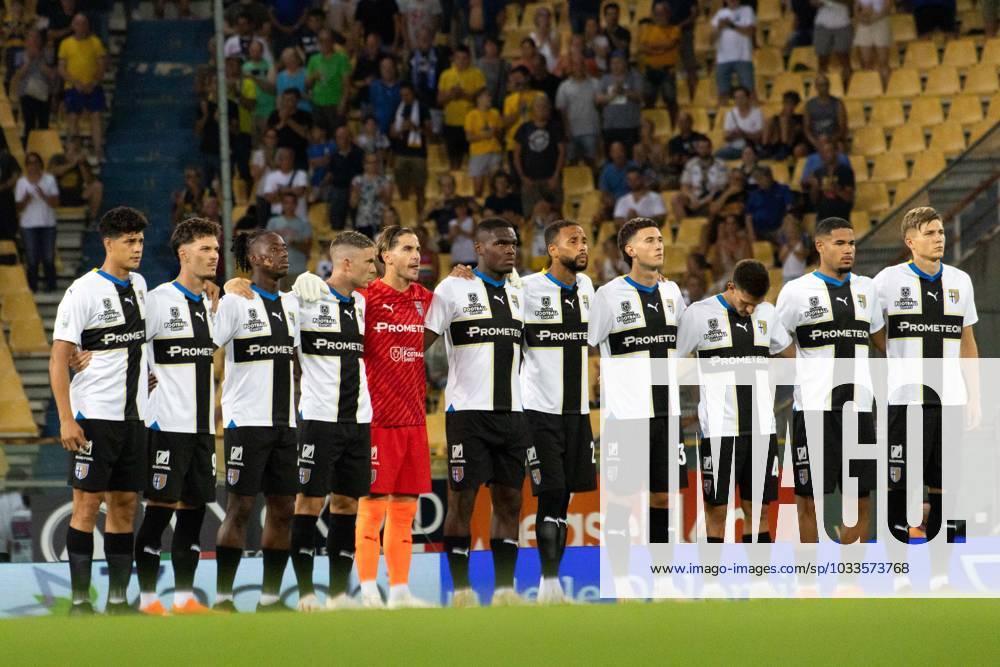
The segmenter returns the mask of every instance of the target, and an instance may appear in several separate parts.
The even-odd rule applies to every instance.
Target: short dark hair
[[[481,233],[494,233],[500,229],[509,228],[513,230],[517,236],[517,231],[512,223],[505,218],[497,217],[486,217],[476,225],[475,236],[477,239]]]
[[[637,165],[632,165],[626,168],[626,175],[633,173],[640,174],[638,175],[642,176],[642,171]]]
[[[517,73],[521,74],[527,78],[530,77],[530,72],[526,66],[522,65],[518,65],[511,70],[511,74]],[[530,38],[525,38],[528,39],[530,42]]]
[[[301,99],[301,93],[297,88],[291,87],[283,91],[282,95],[293,95],[297,99]]]
[[[620,6],[615,2],[610,2],[605,4],[602,11],[606,14],[609,9],[613,8],[620,12]]]
[[[322,19],[326,19],[326,13],[322,8],[314,7],[308,11],[307,16],[312,17],[316,17]]]
[[[464,53],[467,55],[471,55],[470,49],[465,44],[460,44],[454,48],[453,53],[455,54],[460,53]]]
[[[566,220],[562,219],[553,222],[545,227],[544,232],[544,239],[546,246],[555,242],[561,230],[568,227],[580,227],[579,223],[571,220]]]
[[[526,42],[531,44],[532,46],[537,48],[537,47],[533,39],[529,36],[530,37],[525,37],[521,40],[520,45],[523,46]],[[517,69],[516,67],[514,71],[518,70]],[[520,66],[518,67],[522,67],[524,66]]]
[[[790,90],[783,93],[782,97],[783,101],[788,100],[793,101],[796,106],[801,102],[801,97],[797,91]]]
[[[329,254],[332,257],[336,251],[342,248],[348,248],[360,250],[375,247],[375,242],[367,236],[359,232],[350,230],[341,232],[330,242],[329,249]]]
[[[756,298],[761,299],[765,297],[770,287],[770,277],[767,269],[762,262],[755,259],[743,259],[736,264],[733,271],[732,280],[737,289],[744,291]]]
[[[648,228],[659,228],[659,226],[653,219],[642,217],[637,217],[626,221],[619,230],[618,235],[618,246],[624,260],[630,268],[632,265],[632,258],[628,256],[625,250],[626,245],[631,242],[638,231]]]
[[[848,220],[837,217],[829,217],[817,222],[815,228],[815,236],[817,237],[830,235],[835,229],[849,229],[853,230],[853,224]]]
[[[179,248],[200,238],[208,236],[218,238],[221,233],[221,227],[215,221],[199,217],[191,217],[179,223],[174,227],[170,239],[170,246],[175,256],[179,256]]]
[[[383,229],[376,238],[377,254],[380,261],[382,253],[391,250],[397,245],[399,237],[406,234],[410,234],[417,235],[412,228],[399,225],[389,225]]]
[[[736,93],[741,91],[748,96],[750,95],[749,89],[742,85],[738,85],[732,88],[732,94],[734,97]]]
[[[131,207],[119,206],[107,211],[101,218],[98,224],[98,230],[102,238],[114,239],[126,234],[141,232],[147,227],[148,222],[143,213]]]

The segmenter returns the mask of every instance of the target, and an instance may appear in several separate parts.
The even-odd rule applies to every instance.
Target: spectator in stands
[[[57,54],[62,41],[72,33],[72,20],[77,12],[77,0],[58,0],[57,2],[37,3],[37,10],[42,18],[47,19],[48,26],[43,33],[46,43],[46,49],[51,48],[52,52]]]
[[[818,59],[819,71],[823,74],[827,73],[832,57],[840,64],[842,80],[846,86],[849,81],[851,73],[850,53],[853,40],[853,32],[850,15],[852,0],[827,0],[819,5],[815,18],[813,43]]]
[[[505,98],[502,111],[504,124],[506,131],[506,148],[509,167],[513,170],[513,152],[516,144],[515,140],[516,132],[525,121],[530,117],[533,101],[544,93],[528,88],[530,73],[526,67],[518,66],[513,69],[508,78],[508,93]]]
[[[511,190],[510,176],[507,172],[499,171],[493,175],[491,183],[491,193],[486,199],[484,205],[484,215],[494,215],[502,217],[519,227],[523,218],[523,211],[521,198]]]
[[[529,35],[541,55],[545,58],[547,70],[551,72],[555,67],[561,52],[561,38],[553,23],[552,11],[545,5],[537,7],[533,19],[534,28]]]
[[[828,77],[824,74],[818,74],[814,82],[818,94],[806,102],[804,118],[804,131],[810,145],[818,148],[820,136],[825,136],[829,138],[838,146],[846,145],[848,126],[846,108],[843,102],[838,98],[830,95],[830,83]]]
[[[273,127],[265,132],[258,148],[253,151],[250,166],[252,177],[255,184],[255,209],[258,227],[264,227],[271,215],[271,206],[264,196],[264,188],[268,174],[277,169],[278,132]]]
[[[769,119],[763,137],[763,151],[766,158],[781,161],[786,160],[790,157],[801,158],[806,156],[809,151],[808,139],[806,135],[804,115],[796,112],[801,99],[796,91],[786,91],[782,96],[782,105],[780,111]]]
[[[455,203],[458,199],[457,188],[454,177],[449,173],[437,175],[437,184],[439,192],[438,197],[429,204],[426,218],[434,223],[438,236],[437,241],[441,252],[448,252],[449,246],[447,238],[449,233],[449,221],[455,217]]]
[[[216,196],[214,190],[204,185],[203,175],[200,169],[194,166],[188,166],[184,172],[184,186],[181,191],[174,192],[173,213],[173,223],[176,224],[192,216],[198,215],[202,208],[204,202],[207,198]]]
[[[356,8],[356,0],[325,0],[326,14],[326,22],[328,27],[332,30],[342,35],[348,35],[351,27],[354,23],[354,19]]]
[[[745,147],[752,147],[756,150],[759,146],[763,137],[764,123],[763,113],[758,105],[753,102],[750,91],[740,85],[732,90],[735,106],[729,109],[724,118],[723,125],[723,131],[726,145],[718,150],[716,155],[722,159],[729,160],[739,159]]]
[[[889,51],[893,44],[890,18],[893,8],[893,0],[855,0],[854,20],[856,25],[853,43],[858,50],[862,69],[879,71],[883,86],[887,85],[890,72]]]
[[[312,244],[312,229],[308,221],[298,216],[298,198],[294,193],[286,192],[280,196],[280,213],[271,217],[267,224],[266,230],[275,232],[281,236],[287,244],[288,252],[288,273],[284,281],[284,287],[288,288],[298,276],[306,271]]]
[[[696,156],[690,159],[685,166],[681,179],[681,191],[674,196],[671,202],[674,219],[679,221],[686,217],[707,215],[709,205],[727,186],[729,177],[724,162],[712,156],[712,143],[707,137],[694,142]]]
[[[516,135],[515,164],[521,183],[522,211],[534,211],[534,204],[545,195],[551,198],[556,206],[561,206],[562,196],[560,177],[565,161],[565,134],[562,124],[557,117],[552,116],[550,104],[547,97],[537,97],[532,104],[532,117],[520,127]]]
[[[386,163],[387,150],[391,143],[388,138],[379,128],[376,120],[374,116],[366,116],[355,141],[364,153],[377,155],[384,169]],[[395,108],[392,115],[395,116]]]
[[[600,285],[611,281],[619,276],[628,274],[630,270],[629,266],[624,260],[622,256],[615,237],[612,236],[605,239],[602,245],[602,251],[603,259],[600,265],[598,276],[598,281]]]
[[[820,165],[811,171],[806,171],[803,180],[811,204],[818,218],[835,217],[849,219],[854,199],[855,178],[850,163],[844,164],[838,159],[838,153],[830,141],[821,141],[818,151],[821,161]]]
[[[640,127],[640,137],[639,142],[633,147],[633,151],[637,148],[641,149],[644,155],[648,157],[650,153],[654,151],[656,147],[662,145],[656,136],[657,130],[656,124],[652,118],[643,118]]]
[[[351,64],[346,54],[342,51],[335,50],[332,32],[323,28],[318,35],[318,51],[309,59],[307,68],[306,85],[310,92],[313,104],[314,123],[325,126],[327,131],[331,132],[346,120],[347,103],[350,93],[350,82]]]
[[[610,43],[601,30],[598,18],[592,18],[585,22],[583,37],[585,53],[587,57],[588,69],[589,73],[594,76],[601,76],[606,72],[609,66],[608,59],[610,52]]]
[[[695,23],[698,16],[698,0],[667,0],[670,11],[670,23],[681,29],[680,42],[680,60],[684,67],[688,89],[691,97],[693,97],[696,89],[700,64],[696,56],[694,46],[694,33]]]
[[[401,101],[395,113],[390,131],[392,149],[395,160],[394,169],[395,182],[402,199],[408,199],[415,194],[418,213],[422,213],[425,205],[425,191],[427,180],[427,139],[431,133],[431,123],[429,110],[417,99],[413,85],[404,81],[400,86]]]
[[[670,21],[670,9],[666,0],[662,0],[653,5],[653,23],[640,32],[639,47],[645,72],[645,107],[650,108],[655,107],[657,99],[661,95],[671,117],[671,124],[676,123],[678,110],[677,97],[676,67],[680,58],[681,29]]]
[[[792,31],[785,45],[786,56],[795,48],[812,46],[813,42],[814,25],[817,7],[811,0],[791,0],[790,6],[793,17],[793,24]]]
[[[362,24],[366,35],[374,33],[378,34],[382,43],[394,52],[400,52],[404,44],[405,29],[399,6],[395,0],[359,0],[356,6],[354,20]]]
[[[751,192],[757,188],[756,173],[756,169],[759,163],[759,157],[754,147],[747,145],[741,153],[740,163],[737,167],[742,173],[745,179],[748,192]]]
[[[278,131],[278,147],[283,148],[289,148],[293,153],[296,169],[308,170],[308,158],[307,153],[309,130],[312,120],[311,114],[299,108],[300,95],[298,89],[292,88],[284,91],[279,99],[277,108],[268,121],[268,126]]]
[[[229,3],[225,3],[224,15],[225,27],[227,33],[233,30],[241,14],[247,14],[259,32],[270,31],[270,21],[268,9],[260,0],[236,0],[235,2]]]
[[[221,166],[221,160],[219,134],[219,114],[217,102],[217,79],[214,71],[206,78],[205,97],[199,101],[199,116],[196,121],[195,130],[200,139],[199,146],[202,158],[202,170],[205,183],[212,183],[219,174]],[[237,120],[239,113],[239,107],[233,99],[227,99],[227,109],[228,117],[234,121],[229,123],[229,134],[232,146],[235,142],[235,136],[240,129]]]
[[[683,286],[681,293],[686,305],[699,301],[705,297],[707,290],[707,285],[704,271],[700,271],[690,272],[686,272],[681,282]]]
[[[304,56],[304,60],[307,64],[314,54],[319,53],[319,32],[323,29],[323,25],[325,21],[325,12],[321,9],[314,7],[307,11],[305,23],[299,30],[297,47]]]
[[[789,186],[775,182],[770,166],[758,166],[755,170],[755,177],[758,187],[750,193],[746,207],[746,211],[752,222],[755,238],[759,240],[775,241],[775,235],[782,225],[785,217],[795,201]]]
[[[299,32],[305,22],[308,10],[311,4],[310,0],[275,0],[268,9],[271,26],[271,33],[276,52],[282,52],[287,48],[297,46]]]
[[[569,0],[568,4],[570,27],[573,34],[582,34],[585,29],[586,20],[598,20],[600,13],[600,0]]]
[[[604,24],[603,33],[609,44],[609,48],[612,53],[616,51],[620,52],[626,55],[630,53],[631,40],[631,34],[629,30],[620,25],[620,5],[616,2],[610,2],[605,4],[603,10]]]
[[[54,292],[56,288],[55,260],[56,222],[55,208],[59,202],[59,191],[55,178],[43,170],[42,158],[38,153],[30,152],[25,157],[26,172],[17,180],[15,191],[21,236],[25,247],[27,277],[30,289],[34,292],[38,292],[38,269],[41,264],[45,273],[47,292]]]
[[[231,132],[232,138],[231,152],[233,160],[243,181],[249,184],[251,176],[249,169],[249,162],[252,149],[253,114],[256,103],[256,87],[252,79],[243,75],[239,57],[226,58],[225,67],[227,94],[229,101],[237,105],[238,112],[236,116],[229,119],[230,126],[236,125],[236,132]]]
[[[958,37],[958,32],[956,22],[956,0],[912,0],[911,5],[916,25],[918,36],[924,36],[937,30]]]
[[[31,29],[31,22],[25,15],[23,2],[19,0],[11,0],[8,4],[8,9],[0,31],[0,37],[2,37],[3,61],[5,69],[3,81],[5,91],[9,89],[11,80],[16,71],[21,65],[25,48],[25,41]]]
[[[775,241],[778,247],[778,258],[781,265],[783,282],[787,282],[805,274],[811,250],[814,246],[812,239],[802,228],[801,222],[797,216],[789,214],[784,218],[782,227],[775,237]]]
[[[437,114],[439,118],[436,125],[440,125],[440,111],[437,104],[438,94],[438,83],[441,75],[448,67],[450,63],[449,54],[441,47],[433,45],[433,39],[434,33],[428,29],[423,29],[418,31],[416,43],[412,49],[409,64],[410,78],[418,99],[423,107],[427,110]]]
[[[732,78],[735,74],[741,86],[752,93],[755,88],[754,69],[752,57],[756,28],[756,18],[754,10],[750,6],[741,5],[740,0],[726,0],[726,5],[718,10],[711,20],[712,32],[715,42],[716,80],[719,104],[728,104],[732,91]]]
[[[362,174],[355,176],[351,183],[350,204],[355,209],[354,222],[354,229],[374,239],[379,230],[384,208],[389,206],[392,198],[393,184],[391,177],[383,175],[380,162],[377,156],[371,155],[365,155],[363,165],[364,169]]]
[[[750,195],[747,185],[747,178],[739,168],[729,169],[727,186],[709,205],[708,214],[713,219],[709,227],[709,242],[715,242],[715,228],[718,224],[720,216],[730,214],[739,216],[741,221],[745,213],[746,205]]]
[[[380,63],[380,77],[371,83],[369,90],[369,96],[373,114],[379,131],[384,134],[388,133],[394,114],[400,103],[400,82],[398,70],[395,59],[390,56],[384,56]]]
[[[835,153],[838,164],[846,166],[850,166],[849,158],[842,152],[838,150],[837,146],[827,136],[821,135],[817,141],[816,152],[812,153],[806,158],[800,182],[800,185],[803,191],[807,190],[808,184],[808,176],[823,164],[823,159],[822,155],[826,144],[830,144],[831,148]]]
[[[740,218],[735,215],[726,215],[718,230],[718,238],[710,250],[709,259],[712,266],[713,274],[717,278],[714,288],[719,291],[724,291],[726,284],[731,277],[736,264],[743,259],[748,259],[753,257],[751,230],[746,226],[740,224]]]
[[[415,225],[414,230],[420,246],[420,267],[418,275],[418,282],[429,289],[435,288],[437,284],[439,276],[439,256],[434,242],[429,236],[425,228],[420,225]]]
[[[224,57],[231,57],[236,56],[245,60],[250,57],[250,47],[253,42],[261,45],[263,57],[269,61],[273,60],[266,40],[254,34],[258,27],[248,13],[241,13],[237,18],[234,34],[227,39],[224,44]]]
[[[327,178],[325,185],[329,186],[329,219],[332,230],[341,230],[345,228],[350,209],[351,185],[355,177],[363,173],[364,167],[364,152],[354,144],[349,127],[341,126],[335,131],[334,136],[337,149],[331,156]]]
[[[253,82],[255,87],[255,98],[256,102],[253,111],[253,140],[255,145],[260,141],[268,127],[267,123],[270,116],[276,109],[275,83],[277,74],[270,60],[265,57],[265,48],[258,40],[250,43],[248,59],[242,64],[242,73]]]
[[[57,72],[47,64],[43,49],[44,45],[41,34],[35,29],[27,34],[22,62],[12,80],[11,91],[15,91],[20,102],[21,118],[24,127],[22,140],[25,144],[31,131],[37,129],[41,130],[48,129],[52,93],[57,80]]]
[[[695,144],[698,140],[707,139],[706,136],[694,130],[693,118],[689,112],[683,112],[679,114],[677,124],[678,134],[671,138],[667,145],[669,159],[675,164],[679,165],[682,169],[689,160],[696,155]]]
[[[280,99],[286,90],[294,89],[298,91],[299,97],[297,104],[299,109],[310,114],[312,110],[311,104],[307,98],[306,72],[303,67],[303,63],[298,51],[290,46],[281,52],[281,67],[276,76],[276,95]]]
[[[454,218],[448,222],[448,236],[452,265],[463,264],[475,266],[478,260],[474,245],[475,220],[472,214],[469,203],[465,198],[457,198],[454,203]]]
[[[404,27],[403,34],[407,50],[411,49],[416,43],[421,30],[426,30],[435,35],[441,27],[442,8],[440,0],[399,0],[399,7]]]
[[[277,169],[267,175],[264,185],[264,197],[271,205],[271,215],[280,215],[282,211],[282,197],[288,193],[297,197],[296,217],[307,219],[307,205],[309,181],[307,171],[296,167],[292,150],[287,148],[279,148],[276,159]]]
[[[491,92],[493,106],[501,109],[506,93],[507,80],[510,70],[510,64],[501,56],[499,43],[497,39],[492,37],[486,37],[483,42],[483,53],[475,62],[476,66],[483,74],[486,81],[486,87]]]
[[[18,162],[11,154],[6,142],[0,141],[0,240],[13,240],[17,232],[17,210],[14,196],[16,184],[21,174],[21,168]]]
[[[614,212],[615,223],[623,224],[625,220],[637,217],[646,217],[661,223],[665,220],[667,210],[660,194],[649,190],[646,180],[638,167],[633,167],[627,170],[627,181],[630,192],[616,201]]]
[[[983,15],[984,23],[984,31],[988,39],[997,36],[998,22],[998,16],[1000,16],[1000,2],[997,0],[980,0],[980,8]]]
[[[470,150],[468,172],[473,181],[474,194],[477,199],[482,197],[486,182],[502,165],[502,148],[500,142],[503,130],[502,119],[498,110],[492,107],[492,96],[487,88],[483,87],[475,94],[476,106],[468,111],[465,118],[464,127]]]
[[[60,196],[59,205],[65,207],[85,206],[88,221],[97,221],[103,196],[103,183],[96,178],[88,162],[79,139],[74,137],[68,140],[65,153],[52,156],[49,163],[49,172],[56,178]]]
[[[560,112],[569,139],[567,160],[574,165],[583,160],[592,170],[596,165],[601,119],[597,106],[597,97],[600,91],[599,83],[587,73],[583,56],[579,53],[571,56],[570,75],[559,87],[556,98],[556,107]]]
[[[628,150],[638,141],[641,121],[641,105],[643,97],[643,82],[639,74],[629,68],[627,54],[617,51],[612,54],[610,72],[601,78],[600,87],[601,91],[597,97],[598,104],[602,106],[602,120],[603,140],[606,147],[616,141],[621,141]]]
[[[464,124],[467,113],[473,106],[476,93],[487,84],[481,71],[471,65],[469,48],[461,45],[454,50],[453,65],[442,73],[439,81],[437,102],[444,109],[444,124],[443,133],[448,157],[452,171],[460,169],[464,158],[469,148],[466,138]]]
[[[561,83],[561,79],[550,71],[547,67],[547,61],[542,53],[536,52],[529,67],[530,75],[530,87],[543,92],[549,99],[550,103],[554,104],[558,88]]]
[[[622,142],[617,141],[610,144],[608,151],[608,160],[602,168],[600,173],[598,186],[604,201],[604,207],[609,215],[612,214],[616,201],[629,193],[627,174],[630,169],[637,167],[636,163],[629,160],[625,147]]]
[[[58,55],[60,75],[65,82],[64,104],[69,116],[69,136],[79,136],[79,118],[82,113],[88,116],[94,150],[99,160],[104,161],[104,150],[102,138],[102,121],[101,114],[106,108],[104,93],[101,83],[104,75],[106,50],[100,40],[91,33],[88,19],[82,14],[77,14],[72,21],[73,33],[60,44]]]
[[[324,184],[328,173],[331,156],[336,149],[336,145],[331,140],[324,125],[314,125],[310,130],[310,140],[307,150],[307,154],[309,162],[309,202],[322,201],[327,201],[329,197],[329,188]]]
[[[657,191],[668,190],[677,190],[680,186],[680,179],[684,168],[673,163],[669,159],[664,144],[654,143],[648,150],[641,145],[637,145],[633,152],[635,160],[650,189]]]
[[[389,54],[383,51],[380,39],[376,32],[365,37],[363,51],[357,55],[351,75],[351,89],[354,93],[353,104],[359,106],[367,105],[369,101],[369,86],[379,75],[380,64],[382,57]]]
[[[536,202],[529,220],[521,231],[521,238],[530,239],[529,250],[529,266],[534,270],[540,268],[539,264],[543,265],[548,255],[544,232],[547,227],[558,219],[559,215],[550,197],[543,197]]]

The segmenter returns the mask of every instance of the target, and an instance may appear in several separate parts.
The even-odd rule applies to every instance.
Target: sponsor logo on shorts
[[[619,443],[615,442],[609,442],[607,448],[607,459],[610,461],[614,460],[618,460],[618,451]]]
[[[464,479],[464,466],[452,466],[452,478],[454,482],[459,483]]]
[[[464,461],[464,448],[463,444],[459,443],[451,446],[451,457],[453,461]]]
[[[610,482],[615,482],[618,477],[618,466],[608,466],[608,478]]]
[[[243,456],[243,446],[234,446],[230,448],[230,462],[242,462]]]
[[[527,452],[527,459],[529,463],[537,461],[537,452],[535,446],[527,447],[526,454]]]
[[[152,477],[152,485],[155,490],[162,490],[166,486],[167,478],[167,474],[161,473],[154,473]]]
[[[76,463],[74,471],[75,478],[82,480],[88,476],[90,464],[86,463]]]
[[[798,461],[807,461],[807,446],[796,446],[796,456]]]
[[[236,469],[227,469],[227,483],[231,486],[237,485],[240,475],[240,470]]]
[[[211,457],[212,473],[212,477],[215,478],[217,473],[217,455],[213,452]]]
[[[85,456],[92,456],[93,441],[88,439],[83,446],[79,449],[78,454]]]
[[[903,460],[903,444],[895,444],[890,446],[890,454],[889,459],[895,461],[899,461]]]
[[[710,456],[703,456],[703,467],[702,465],[704,471],[708,472],[712,471],[713,467],[712,457]]]
[[[374,484],[376,480],[377,474],[377,470],[372,468],[371,473],[371,484]]]
[[[303,444],[301,454],[301,458],[307,460],[314,460],[315,444]]]
[[[299,475],[299,483],[304,485],[309,483],[311,477],[311,469],[302,467],[300,467],[298,471]]]
[[[374,444],[371,448],[371,459],[376,465],[378,462],[378,446]]]
[[[539,469],[535,468],[531,470],[531,477],[533,481],[537,485],[541,485],[541,473]]]
[[[157,450],[155,456],[155,465],[162,466],[169,466],[170,460],[170,450]]]

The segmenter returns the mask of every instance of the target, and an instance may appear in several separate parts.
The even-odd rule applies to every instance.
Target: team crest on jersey
[[[300,467],[298,472],[299,474],[299,483],[304,485],[308,483],[311,478],[311,469],[302,467]]]
[[[758,320],[757,325],[759,331],[762,336],[766,336],[768,331],[767,322],[764,320]]]
[[[557,311],[552,306],[552,300],[550,296],[541,296],[541,308],[537,309],[534,314],[538,319],[545,320],[555,319],[558,315]]]
[[[112,298],[102,298],[103,312],[98,315],[98,319],[103,322],[111,322],[118,319],[118,313],[114,308]]]
[[[425,315],[424,305],[422,301],[416,300],[414,303],[414,307],[417,313],[420,317],[424,317]]]
[[[912,296],[912,291],[910,286],[902,286],[900,289],[899,299],[894,302],[895,309],[905,310],[909,310],[917,307],[918,303]]]
[[[79,462],[75,464],[74,475],[77,479],[82,480],[88,476],[89,472],[90,463],[79,463]]]
[[[330,307],[326,304],[321,304],[319,307],[319,315],[312,319],[312,323],[322,328],[329,328],[335,324],[335,320],[330,314]]]
[[[464,479],[464,466],[452,466],[452,478],[454,482],[459,483]]]
[[[828,310],[825,306],[821,305],[820,300],[818,296],[810,296],[808,300],[809,307],[804,314],[806,319],[817,319],[826,315]]]
[[[539,469],[535,468],[531,470],[531,477],[533,481],[537,485],[541,485],[541,473]]]
[[[800,469],[798,472],[799,484],[804,485],[809,482],[809,471],[806,469]]]
[[[583,294],[585,295],[581,295],[581,300],[584,306],[585,307],[589,310],[590,306],[589,297],[589,295]]]
[[[155,490],[162,490],[166,486],[167,478],[167,474],[161,473],[154,473],[152,477],[152,485]]]
[[[616,319],[620,324],[627,325],[633,324],[641,318],[641,314],[633,311],[631,301],[625,300],[621,302],[620,307],[621,312]]]
[[[510,297],[511,301],[515,308],[516,308],[520,309],[519,300],[517,295],[511,293]]]
[[[948,298],[951,303],[957,304],[960,298],[960,294],[958,289],[948,289]]]
[[[247,312],[249,319],[244,325],[244,328],[250,331],[257,332],[262,330],[266,326],[264,321],[260,319],[256,308],[249,308]]]
[[[463,312],[469,315],[482,315],[486,310],[485,305],[479,302],[479,295],[475,293],[469,293],[467,294],[469,304],[463,307]]]
[[[240,470],[236,469],[228,469],[227,472],[227,483],[231,486],[237,485],[240,475]]]
[[[666,310],[672,314],[675,312],[674,299],[664,299]]]
[[[859,306],[863,309],[867,309],[867,300],[866,295],[862,294],[857,294],[857,299]]]
[[[894,483],[899,482],[902,476],[902,470],[900,466],[889,466],[889,474],[890,480]]]
[[[186,326],[186,322],[181,317],[180,307],[172,306],[169,310],[170,319],[164,323],[164,329],[174,332],[183,330]]]
[[[719,320],[716,318],[710,318],[707,322],[709,329],[703,336],[704,340],[714,343],[721,341],[726,337],[726,332],[720,329],[719,324]]]

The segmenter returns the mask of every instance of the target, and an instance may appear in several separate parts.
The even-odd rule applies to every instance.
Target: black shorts
[[[527,450],[527,461],[533,492],[536,496],[543,491],[587,492],[596,489],[596,454],[589,414],[567,415],[552,414],[535,411],[525,411],[531,443]]]
[[[843,448],[842,435],[843,411],[823,411],[823,484],[824,494],[832,493],[839,488],[843,470]],[[792,452],[795,490],[795,494],[801,496],[813,496],[813,486],[809,466],[810,448],[807,437],[804,412],[793,410],[792,444],[794,448]],[[857,475],[858,493],[860,497],[866,497],[876,486],[875,468],[868,462],[854,462],[853,470],[847,472]],[[875,445],[876,439],[874,412],[858,412],[859,443]]]
[[[687,459],[679,422],[677,426],[677,442],[671,442],[669,430],[671,420],[678,420],[678,417],[654,417],[647,420],[622,420],[610,419],[605,422],[601,445],[604,469],[603,477],[607,482],[609,491],[617,495],[630,495],[647,489],[642,482],[621,468],[629,466],[628,454],[620,449],[630,445],[643,421],[648,422],[649,449],[648,491],[655,493],[669,493],[669,466],[676,461],[679,471],[679,489],[688,488]]]
[[[704,499],[707,504],[719,506],[728,504],[730,475],[735,467],[734,479],[742,501],[754,500],[752,457],[753,436],[749,435],[720,437],[719,459],[714,467],[716,475],[713,479],[713,461],[711,453],[711,442],[709,438],[700,439],[698,454],[702,477],[702,486]],[[777,438],[775,434],[771,434],[768,441],[766,465],[764,472],[764,486],[762,499],[765,503],[778,499],[778,455]]]
[[[224,437],[227,491],[241,495],[253,496],[259,493],[277,496],[291,496],[296,494],[298,487],[296,472],[297,447],[295,430],[286,426],[267,427],[245,426],[225,430]]]
[[[670,419],[679,419],[675,417],[655,417],[650,419],[650,473],[649,490],[653,493],[665,493],[669,491],[669,466],[676,455],[679,472],[679,489],[688,488],[687,459],[682,435],[678,425],[679,442],[670,444],[669,431]]]
[[[922,417],[923,434],[922,439],[923,451],[922,455],[923,469],[922,484],[935,489],[942,488],[943,425],[945,419],[962,419],[960,409],[938,406],[923,406]],[[908,405],[888,405],[888,476],[890,489],[906,489],[906,465],[908,446],[906,415]],[[918,404],[914,409],[921,409]]]
[[[149,468],[145,493],[146,499],[166,503],[180,502],[192,506],[200,506],[216,500],[216,472],[215,436],[211,434],[200,434],[178,433],[150,430],[147,447]]]
[[[462,160],[468,152],[469,148],[466,134],[463,126],[454,126],[444,125],[442,132],[447,154],[449,160]]]
[[[298,423],[298,471],[299,493],[309,497],[322,497],[331,493],[356,498],[368,495],[371,482],[371,451],[370,424],[336,423],[313,420],[303,420]]]
[[[477,489],[481,484],[495,484],[520,489],[523,483],[527,449],[529,436],[523,412],[499,412],[467,410],[446,413],[446,436],[448,445],[450,484],[453,490]]]
[[[68,482],[72,488],[94,493],[109,491],[139,492],[144,490],[147,472],[146,461],[146,428],[141,420],[116,421],[92,419],[81,419],[79,423],[86,439],[86,447],[70,456]]]

